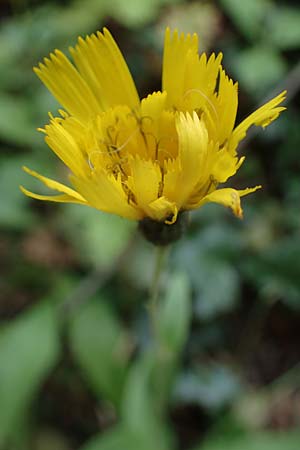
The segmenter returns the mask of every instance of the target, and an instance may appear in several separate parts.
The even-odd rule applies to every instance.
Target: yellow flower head
[[[231,208],[236,216],[243,217],[239,198],[254,191],[261,186],[240,190],[217,187],[234,175],[245,159],[237,155],[237,147],[251,125],[266,126],[276,119],[284,107],[279,106],[285,97],[285,91],[261,107],[234,128],[238,102],[237,85],[225,73],[221,65],[222,54],[207,57],[205,53],[199,56],[197,35],[186,35],[166,29],[162,75],[162,91],[153,93],[146,98],[140,100],[130,73],[117,45],[108,30],[84,38],[79,38],[76,47],[70,49],[74,64],[58,49],[34,69],[38,76],[64,108],[58,117],[50,116],[50,122],[43,130],[48,145],[71,171],[69,177],[72,188],[45,177],[27,168],[23,169],[41,181],[49,188],[57,191],[58,195],[50,196],[34,194],[21,186],[23,193],[33,198],[58,202],[72,202],[86,205],[133,220],[147,219],[168,224],[174,223],[179,212],[198,208],[208,202],[215,202]]]

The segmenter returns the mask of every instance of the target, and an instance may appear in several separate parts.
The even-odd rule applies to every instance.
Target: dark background
[[[300,446],[300,146],[299,108],[300,64],[300,12],[297,1],[245,0],[195,1],[165,0],[2,1],[0,37],[0,182],[1,190],[0,213],[0,450],[142,450],[146,449],[241,450],[298,450]],[[231,184],[238,188],[262,184],[263,189],[243,200],[245,218],[241,222],[220,206],[208,205],[193,214],[188,234],[170,251],[168,274],[175,286],[184,272],[192,305],[192,319],[185,345],[170,386],[170,399],[165,420],[154,426],[144,401],[147,396],[142,389],[143,370],[132,372],[131,367],[148,346],[149,337],[145,304],[153,268],[154,250],[138,236],[135,224],[82,206],[49,204],[28,199],[17,190],[20,183],[36,191],[41,187],[20,169],[24,164],[52,178],[65,179],[65,170],[47,147],[36,128],[48,122],[48,111],[56,112],[58,105],[32,71],[32,67],[56,47],[65,51],[78,37],[108,26],[128,61],[141,96],[160,89],[161,63],[164,29],[168,25],[181,31],[199,33],[201,51],[224,51],[223,63],[229,76],[239,81],[239,121],[272,96],[288,89],[287,110],[266,130],[252,129],[240,150],[247,160]],[[142,430],[138,437],[132,429]]]

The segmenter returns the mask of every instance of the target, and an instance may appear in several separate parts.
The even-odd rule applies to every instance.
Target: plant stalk
[[[168,247],[166,246],[157,246],[156,249],[155,265],[154,268],[152,282],[150,290],[150,296],[148,304],[148,309],[150,322],[151,326],[152,334],[154,341],[158,341],[158,323],[157,319],[158,311],[158,303],[160,287],[161,276],[163,271],[164,265],[166,259]]]

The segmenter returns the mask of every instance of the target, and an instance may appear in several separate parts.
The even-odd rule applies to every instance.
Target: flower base
[[[183,212],[179,214],[177,219],[175,223],[170,225],[162,222],[155,221],[149,218],[146,218],[140,221],[138,227],[140,231],[146,239],[153,244],[159,246],[165,246],[170,244],[180,239],[183,234],[186,230],[188,225],[189,220],[189,216],[187,212]]]

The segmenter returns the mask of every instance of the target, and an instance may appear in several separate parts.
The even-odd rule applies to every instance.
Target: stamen
[[[160,154],[163,153],[169,157],[169,159],[174,159],[174,155],[173,155],[164,148],[160,148],[158,142],[157,153],[157,159],[158,157],[159,152]],[[158,162],[158,159],[154,160],[157,162]]]
[[[115,129],[116,128],[112,125],[111,125],[107,127],[106,132],[108,138],[111,143],[114,143],[113,134],[111,133],[114,133]]]
[[[139,117],[137,113],[133,108],[127,115],[127,117],[134,117],[134,118],[139,126],[140,124],[140,126],[142,132],[143,123],[145,120],[149,120],[150,124],[153,124],[154,119],[150,116],[143,116]]]
[[[161,175],[161,181],[159,182],[158,193],[158,198],[162,196],[163,195],[164,185],[164,179],[165,173],[163,169],[161,168],[160,167]]]
[[[159,159],[158,158],[160,153],[165,153],[170,159],[174,159],[174,155],[173,155],[169,152],[163,147],[160,147],[162,141],[165,140],[171,142],[176,142],[177,140],[177,139],[170,136],[163,136],[157,141],[156,145],[155,154],[155,161],[159,163]]]
[[[89,153],[88,158],[88,164],[93,171],[94,167],[91,160],[92,155],[97,154],[102,154],[107,155],[116,154],[120,152],[130,141],[139,130],[138,128],[133,131],[133,132],[125,141],[123,144],[118,147],[117,147],[112,150],[95,150]],[[107,144],[103,142],[103,144],[107,146]]]

